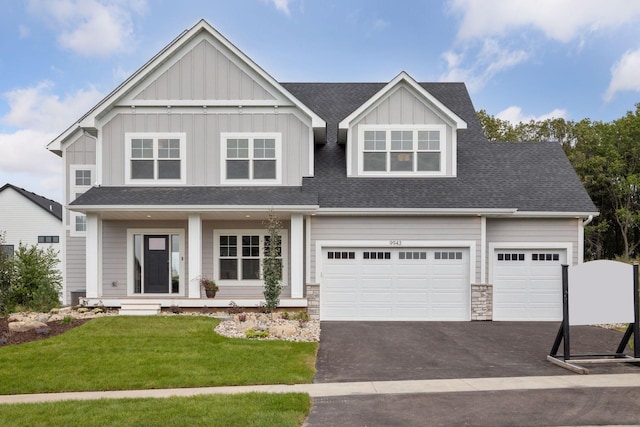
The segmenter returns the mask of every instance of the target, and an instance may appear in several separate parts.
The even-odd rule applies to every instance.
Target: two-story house
[[[88,303],[119,307],[142,303],[153,307],[226,307],[232,300],[241,306],[258,306],[262,300],[261,263],[268,243],[265,220],[272,210],[282,222],[282,307],[306,307],[322,320],[464,320],[492,318],[498,320],[556,320],[561,318],[560,265],[580,263],[583,257],[583,225],[597,212],[558,143],[491,143],[486,141],[464,83],[419,83],[403,72],[387,83],[280,83],[203,20],[184,32],[47,147],[63,158],[65,171],[65,299],[74,291],[85,290]],[[221,288],[215,299],[205,299],[197,279],[204,276],[214,279]]]
[[[0,233],[3,240],[0,244],[0,250],[12,257],[18,249],[20,244],[28,246],[35,245],[42,249],[51,248],[58,252],[58,270],[63,271],[62,258],[62,237],[63,232],[62,217],[62,204],[12,184],[8,183],[0,187]]]

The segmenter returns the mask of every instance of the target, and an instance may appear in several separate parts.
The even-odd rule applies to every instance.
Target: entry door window
[[[180,293],[180,236],[176,234],[159,235],[133,234],[133,241],[134,256],[133,263],[133,292],[138,294]]]

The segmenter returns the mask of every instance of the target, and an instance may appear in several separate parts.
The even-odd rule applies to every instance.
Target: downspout
[[[587,219],[579,223],[578,236],[578,256],[577,263],[581,265],[584,261],[584,251],[585,247],[584,234],[584,229],[593,219],[593,215],[589,215]]]

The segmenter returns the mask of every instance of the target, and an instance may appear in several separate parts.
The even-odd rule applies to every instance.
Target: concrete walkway
[[[138,390],[81,392],[5,395],[0,396],[0,404],[51,402],[67,400],[85,400],[135,398],[163,398],[177,396],[184,397],[207,394],[234,394],[254,392],[275,393],[285,393],[294,392],[307,393],[312,397],[321,397],[367,395],[381,395],[449,393],[461,392],[553,389],[604,388],[640,387],[640,374],[628,374],[621,374],[542,376],[424,380],[353,382],[339,383],[320,383],[308,384],[240,386]]]

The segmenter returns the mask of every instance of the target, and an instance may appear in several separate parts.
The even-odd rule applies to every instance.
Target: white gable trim
[[[237,56],[242,61],[254,72],[280,92],[283,96],[310,117],[313,128],[324,128],[326,124],[324,120],[296,98],[265,71],[204,20],[200,21],[190,29],[183,32],[156,55],[76,122],[54,140],[48,144],[47,148],[57,153],[62,145],[68,138],[71,133],[79,127],[86,128],[95,128],[97,118],[125,97],[145,78],[159,67],[163,66],[167,60],[180,49],[187,45],[203,31],[217,40],[233,54]]]
[[[339,129],[348,129],[351,123],[392,92],[402,81],[408,85],[426,100],[442,114],[447,119],[455,124],[456,129],[467,129],[466,122],[432,95],[416,82],[413,78],[403,71],[357,109],[339,123]]]

